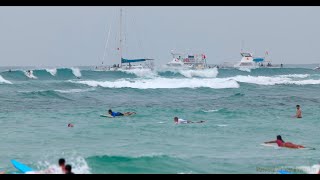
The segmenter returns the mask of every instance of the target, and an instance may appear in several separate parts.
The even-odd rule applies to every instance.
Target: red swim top
[[[284,142],[280,140],[276,140],[276,142],[279,147],[283,146]]]

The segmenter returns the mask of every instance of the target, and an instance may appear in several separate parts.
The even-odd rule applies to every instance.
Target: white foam
[[[229,125],[223,124],[218,124],[217,126],[221,127],[225,127]]]
[[[94,89],[70,89],[66,90],[53,90],[60,93],[78,93],[85,92],[93,90]]]
[[[5,79],[0,75],[0,83],[4,83],[11,84],[13,83]]]
[[[199,77],[212,78],[217,76],[218,75],[218,71],[217,68],[212,68],[212,69],[196,70],[179,70],[179,73],[186,77],[190,78],[193,77]]]
[[[220,110],[218,109],[214,109],[210,110],[201,110],[204,112],[216,112]]]
[[[251,72],[251,68],[245,67],[239,67],[238,70],[242,71]]]
[[[191,171],[187,172],[179,172],[176,174],[193,174],[193,172]]]
[[[251,84],[268,85],[283,84],[290,81],[292,79],[286,78],[276,77],[258,76],[249,76],[251,75],[245,76],[239,75],[237,76],[229,78],[232,79],[238,82],[251,83]]]
[[[266,85],[288,84],[304,85],[313,84],[320,84],[320,80],[309,79],[307,80],[292,80],[291,78],[285,77],[281,77],[275,76],[271,77],[265,76],[249,76],[251,75],[246,76],[238,75],[238,76],[227,78],[228,79],[234,80],[238,82],[251,83],[251,84]]]
[[[308,174],[318,174],[318,173],[320,169],[320,165],[318,164],[311,166],[300,166],[296,168],[299,169],[307,173]]]
[[[76,68],[72,67],[71,69],[73,74],[77,77],[81,77],[81,73],[79,68]]]
[[[90,169],[87,163],[84,158],[80,157],[76,157],[76,158],[69,157],[68,160],[69,161],[65,164],[70,164],[72,167],[72,172],[74,172],[76,174],[91,174]],[[38,164],[42,167],[46,167],[42,169],[44,170],[30,172],[28,173],[35,174],[63,174],[63,173],[60,167],[56,164],[52,164],[46,161],[43,162],[38,162]]]
[[[288,78],[292,77],[293,78],[306,78],[310,76],[310,74],[289,74],[287,75],[279,75],[279,77]]]
[[[37,77],[33,75],[33,71],[31,69],[29,74],[27,71],[24,72],[27,77],[31,79],[37,79]]]
[[[93,87],[102,86],[100,87],[113,88],[128,88],[147,89],[151,89],[166,88],[170,89],[177,88],[195,88],[206,87],[215,89],[234,88],[239,88],[239,84],[234,80],[228,79],[221,79],[217,78],[213,79],[200,79],[196,78],[188,79],[176,79],[162,78],[158,77],[160,78],[148,79],[140,79],[128,81],[129,80],[121,79],[113,82],[111,81],[103,81],[105,82],[89,80],[90,81],[75,81],[69,80],[70,82],[84,84]]]
[[[53,76],[55,76],[57,72],[57,69],[55,68],[51,69],[44,69],[51,74]]]
[[[123,72],[130,74],[134,74],[139,77],[153,77],[157,76],[157,73],[154,72],[149,69],[132,69],[130,70],[120,70]]]
[[[320,80],[308,79],[309,80],[295,81],[288,82],[288,84],[304,85],[311,85],[320,84]]]

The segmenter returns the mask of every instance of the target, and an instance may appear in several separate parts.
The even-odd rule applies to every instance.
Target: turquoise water
[[[27,68],[2,67],[0,74],[0,119],[1,127],[0,170],[16,171],[10,163],[11,158],[26,164],[35,169],[43,170],[49,167],[55,167],[59,158],[64,157],[73,167],[75,173],[100,173],[104,174],[115,173],[180,173],[271,173],[280,167],[310,167],[303,173],[312,173],[311,167],[319,163],[320,141],[318,137],[320,120],[319,102],[320,104],[320,71],[314,71],[311,66],[297,66],[288,68],[258,69],[243,71],[232,69],[211,69],[204,71],[180,71],[158,70],[153,72],[142,70],[130,72],[110,72],[92,71],[90,67],[70,68],[32,69],[35,79],[27,77],[24,72]],[[316,150],[303,150],[283,149],[261,146],[261,143],[275,139],[278,134],[282,135],[283,140],[316,148]],[[119,112],[134,111],[138,113],[134,116],[118,118],[105,118],[98,116],[110,108]],[[204,123],[174,125],[173,120],[174,116],[192,121],[207,120]],[[296,104],[301,104],[303,119],[293,119]],[[74,128],[68,128],[67,123],[74,123]]]

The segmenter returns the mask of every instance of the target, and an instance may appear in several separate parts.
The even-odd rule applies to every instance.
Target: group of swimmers
[[[287,142],[283,141],[281,135],[277,135],[276,140],[265,142],[263,142],[267,144],[270,143],[277,143],[278,146],[281,147],[293,148],[297,149],[301,148],[305,148],[304,146],[291,143],[292,142]],[[302,112],[300,108],[300,105],[296,105],[296,115],[292,117],[298,118],[302,118]],[[320,171],[319,172],[320,174]]]
[[[70,164],[66,164],[66,162],[64,158],[60,158],[58,161],[58,164],[61,169],[62,174],[74,174],[74,172],[72,172],[72,166]],[[30,173],[34,174],[53,174],[54,172],[54,170],[50,168],[48,169],[40,171],[32,172]],[[28,171],[27,173],[29,174]]]
[[[292,142],[287,142],[283,141],[282,137],[279,135],[278,135],[276,140],[265,142],[266,143],[278,143],[276,144],[280,147],[295,148],[305,148],[304,146],[291,143]],[[175,118],[173,119],[175,124],[179,124],[194,123],[201,123],[206,122],[202,120],[200,121],[194,122],[189,120],[185,120],[177,117],[173,117]],[[114,112],[110,109],[109,108],[108,113],[109,115],[113,117],[120,116],[126,116],[134,114],[137,114],[134,112],[127,112],[123,113],[119,112]],[[293,117],[298,118],[302,118],[302,112],[300,108],[300,105],[296,105],[297,110],[296,111],[296,115]]]
[[[72,166],[69,164],[66,165],[65,163],[65,159],[64,158],[60,158],[58,162],[59,166],[64,174],[74,174],[72,171]]]
[[[61,158],[58,160],[58,164],[61,169],[61,172],[64,174],[74,174],[74,172],[72,172],[72,166],[70,164],[66,164],[66,162],[64,158]],[[26,172],[26,174],[53,174],[54,172],[55,171],[50,168],[49,169],[38,171],[34,171]],[[0,171],[0,174],[6,174],[6,171],[2,171],[1,173]]]

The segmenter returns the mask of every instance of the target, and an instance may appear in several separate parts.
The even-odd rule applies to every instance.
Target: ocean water
[[[0,171],[18,172],[10,163],[10,159],[15,159],[37,170],[43,170],[49,168],[57,168],[58,158],[65,158],[67,162],[73,166],[73,171],[78,174],[112,174],[141,173],[145,174],[160,173],[189,173],[196,174],[200,173],[247,174],[274,173],[282,168],[293,168],[302,173],[314,173],[319,169],[320,145],[319,133],[320,117],[320,71],[313,71],[314,65],[297,65],[281,68],[244,70],[228,69],[211,69],[203,71],[173,71],[162,69],[153,71],[141,70],[117,72],[94,71],[92,67],[48,68],[24,67],[1,67],[0,72],[0,122],[1,126]],[[284,140],[310,147],[316,148],[316,150],[301,150],[266,147],[260,144],[274,139],[280,134]],[[138,114],[130,117],[108,118],[99,117],[109,109],[122,112],[134,111]],[[174,125],[173,120],[174,116],[193,121],[205,120],[205,123]],[[292,118],[297,104],[301,105],[303,119]],[[33,75],[27,76],[24,70],[31,69]],[[71,128],[67,127],[68,122],[75,125]]]

